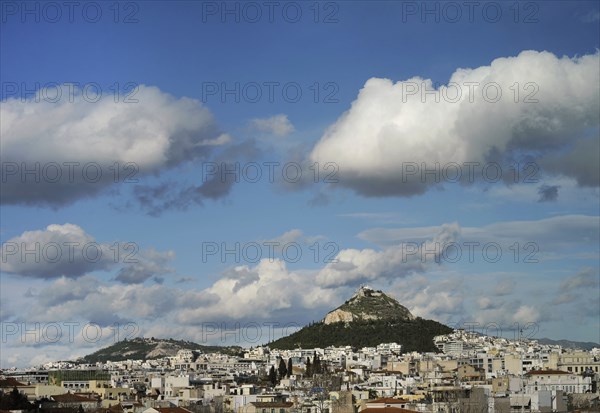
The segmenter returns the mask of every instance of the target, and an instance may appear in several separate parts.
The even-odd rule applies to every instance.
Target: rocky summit
[[[354,321],[358,321],[392,319],[415,320],[415,318],[408,309],[400,304],[394,299],[379,290],[374,290],[366,286],[361,286],[357,292],[348,300],[342,305],[328,313],[323,320],[323,323],[327,325],[340,322],[348,323]]]

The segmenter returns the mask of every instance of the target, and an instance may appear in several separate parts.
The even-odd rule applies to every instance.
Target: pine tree
[[[293,368],[292,360],[291,356],[288,360],[287,369],[287,377],[289,378],[291,374],[292,376],[293,370],[292,372]]]
[[[270,370],[269,371],[269,380],[273,386],[275,386],[277,379],[277,377],[274,366],[271,366]]]
[[[285,361],[281,357],[278,369],[279,376],[280,380],[286,377],[288,372],[287,373],[287,369]]]
[[[311,377],[313,373],[313,369],[311,363],[310,358],[307,358],[306,365],[306,375],[307,377]]]
[[[319,374],[321,373],[321,362],[319,358],[318,353],[315,352],[315,354],[313,364],[313,369],[314,373]]]

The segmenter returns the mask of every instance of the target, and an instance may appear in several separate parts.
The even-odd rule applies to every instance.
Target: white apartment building
[[[583,376],[557,370],[532,370],[526,374],[527,380],[525,386],[525,392],[528,394],[543,390],[550,391],[560,390],[567,393],[585,393],[592,390],[591,377],[583,377]]]

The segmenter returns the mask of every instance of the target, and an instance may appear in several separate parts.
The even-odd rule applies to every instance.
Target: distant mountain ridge
[[[224,354],[237,355],[242,351],[242,347],[236,346],[226,347],[201,345],[190,341],[180,340],[145,338],[142,337],[129,340],[120,341],[81,358],[76,361],[79,363],[93,364],[99,362],[133,360],[148,360],[171,356],[175,356],[179,350],[194,350],[204,353],[219,352]]]
[[[395,300],[381,291],[362,286],[352,297],[339,307],[329,312],[322,321],[309,325],[290,335],[269,343],[269,347],[281,349],[291,349],[299,347],[308,348],[321,348],[332,346],[374,347],[382,343],[395,342],[402,345],[403,352],[417,351],[422,352],[438,352],[432,339],[438,335],[448,334],[454,330],[438,322],[415,317],[410,311]]]
[[[589,351],[595,348],[600,348],[600,344],[593,342],[582,342],[567,340],[566,339],[556,340],[545,338],[541,338],[539,339],[535,339],[538,343],[548,345],[559,345],[566,349],[576,349]]]

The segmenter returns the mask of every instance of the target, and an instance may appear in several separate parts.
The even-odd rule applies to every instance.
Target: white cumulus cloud
[[[74,90],[72,94],[63,93],[61,98],[55,102],[41,99],[40,95],[56,96],[53,92],[39,91],[37,95],[28,99],[9,98],[3,101],[0,110],[0,125],[3,181],[2,204],[42,204],[61,206],[86,196],[94,195],[112,184],[122,182],[127,178],[136,179],[145,174],[156,173],[185,161],[206,158],[213,148],[230,142],[229,136],[220,132],[210,111],[197,100],[186,98],[176,98],[152,86],[140,85],[135,94],[135,102],[115,102],[114,96],[108,94],[91,98],[75,88],[62,85],[60,91]],[[24,170],[37,170],[37,174],[22,175]]]
[[[277,137],[283,137],[288,135],[296,130],[293,125],[285,114],[279,114],[266,118],[255,118],[250,121],[250,126],[254,129],[262,133],[273,135]]]
[[[367,81],[349,110],[330,126],[310,153],[311,162],[335,162],[339,167],[340,184],[367,196],[412,195],[423,193],[433,185],[456,181],[470,183],[486,179],[495,181],[497,174],[482,168],[495,161],[503,168],[526,155],[529,161],[547,165],[548,172],[573,177],[581,186],[599,186],[597,167],[599,162],[598,145],[598,113],[600,109],[600,66],[598,53],[574,58],[556,56],[550,52],[523,51],[518,56],[494,59],[490,65],[471,69],[459,68],[451,76],[448,83],[436,89],[431,79],[416,77],[394,83],[391,79],[372,78]],[[462,175],[457,178],[456,169],[443,169],[452,163],[460,165]],[[425,169],[437,169],[441,174],[424,174]],[[471,161],[480,165],[468,166]]]

